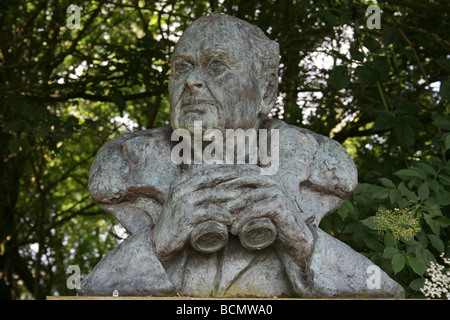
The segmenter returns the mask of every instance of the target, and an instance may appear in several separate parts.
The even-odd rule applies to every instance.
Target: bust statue
[[[279,54],[278,44],[267,38],[259,28],[235,17],[217,13],[211,13],[196,20],[185,31],[175,47],[171,60],[171,73],[169,87],[171,114],[171,126],[124,134],[102,146],[95,158],[89,176],[89,191],[94,201],[105,211],[115,216],[131,235],[105,256],[82,282],[79,294],[84,295],[110,295],[116,290],[122,295],[187,295],[201,297],[283,296],[290,297],[401,297],[404,289],[378,268],[376,286],[367,285],[373,262],[318,228],[321,219],[338,208],[357,186],[357,172],[355,164],[342,146],[334,140],[268,116],[277,98]],[[242,154],[239,150],[227,154],[227,161],[221,161],[223,143],[218,139],[223,136],[227,148],[237,146],[235,136],[229,136],[229,131],[252,130],[260,140],[249,138]],[[213,140],[216,147],[209,157],[202,157]],[[255,156],[250,150],[252,145],[264,151]],[[197,133],[204,137],[198,141],[191,140]],[[269,167],[269,159],[274,170],[260,171]],[[270,142],[272,149],[264,147]]]

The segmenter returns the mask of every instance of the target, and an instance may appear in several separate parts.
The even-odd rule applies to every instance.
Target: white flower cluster
[[[420,290],[428,299],[433,298],[441,298],[442,294],[445,294],[448,300],[450,300],[450,269],[444,275],[443,271],[445,267],[432,261],[430,267],[426,270],[431,277],[431,281],[430,279],[425,279],[425,284]],[[446,264],[450,266],[450,258],[445,258],[443,253],[439,256],[441,256]]]

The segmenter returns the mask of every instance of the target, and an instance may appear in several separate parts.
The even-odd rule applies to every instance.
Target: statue
[[[259,28],[239,19],[223,14],[211,13],[193,22],[178,41],[171,59],[171,73],[169,88],[171,111],[171,126],[124,134],[102,146],[92,165],[89,178],[89,191],[94,201],[105,211],[115,216],[131,235],[104,257],[81,284],[80,295],[110,295],[117,289],[120,295],[148,296],[180,294],[201,297],[283,296],[295,297],[403,297],[403,288],[378,269],[371,270],[375,267],[371,261],[318,228],[321,218],[337,209],[357,186],[357,172],[354,162],[342,146],[331,139],[268,117],[277,97],[279,54],[278,44],[268,39]],[[225,137],[226,147],[237,145],[235,137],[229,135],[230,130],[255,133],[265,139],[246,142],[244,154],[237,150],[227,154],[227,161],[221,161],[223,144],[218,137]],[[208,141],[216,147],[209,157],[203,158],[208,147]],[[256,144],[260,153],[255,157],[248,149]],[[199,133],[204,136],[198,142],[188,138]],[[273,146],[272,150],[265,150],[264,142]]]

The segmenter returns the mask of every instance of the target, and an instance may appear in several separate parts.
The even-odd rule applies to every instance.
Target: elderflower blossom
[[[395,208],[394,210],[382,209],[378,210],[375,216],[375,228],[379,233],[383,234],[388,231],[390,231],[394,238],[398,240],[401,238],[406,241],[411,240],[416,234],[420,232],[421,228],[417,217],[412,214],[407,208],[401,209]]]
[[[425,279],[424,286],[420,290],[428,299],[433,298],[441,298],[442,295],[445,294],[447,299],[450,300],[450,269],[444,275],[443,271],[445,267],[432,261],[430,267],[426,270],[431,277],[431,281],[430,279]],[[450,266],[450,258],[445,258],[443,253],[439,256],[441,256],[446,264]]]

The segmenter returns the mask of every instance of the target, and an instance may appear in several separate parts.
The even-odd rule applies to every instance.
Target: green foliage
[[[426,267],[443,252],[448,256],[450,241],[448,227],[450,223],[450,183],[448,153],[450,148],[449,87],[449,44],[438,29],[448,24],[433,19],[448,14],[449,8],[442,2],[436,3],[442,11],[440,13],[425,5],[389,5],[383,2],[378,2],[382,10],[382,28],[369,31],[364,26],[364,18],[357,14],[354,23],[354,36],[349,48],[349,55],[337,61],[333,70],[331,80],[340,79],[333,87],[337,90],[346,87],[335,95],[348,100],[345,111],[355,110],[353,121],[347,123],[332,136],[339,141],[346,140],[344,144],[352,155],[358,167],[360,184],[355,192],[341,207],[337,212],[326,217],[322,222],[321,227],[364,254],[406,288],[406,297],[423,297],[419,289],[423,286]],[[345,76],[337,77],[345,69],[350,77],[350,83],[345,82]],[[430,36],[434,36],[436,47],[429,46]]]
[[[396,171],[391,178],[380,178],[378,184],[361,183],[356,191],[341,207],[337,212],[336,218],[331,215],[324,219],[321,225],[325,230],[356,248],[362,252],[397,281],[404,286],[408,297],[421,297],[419,284],[423,284],[426,268],[440,253],[449,251],[450,241],[450,235],[448,231],[450,220],[448,211],[450,207],[450,185],[447,180],[450,173],[450,163],[435,157],[417,161],[409,168]]]

